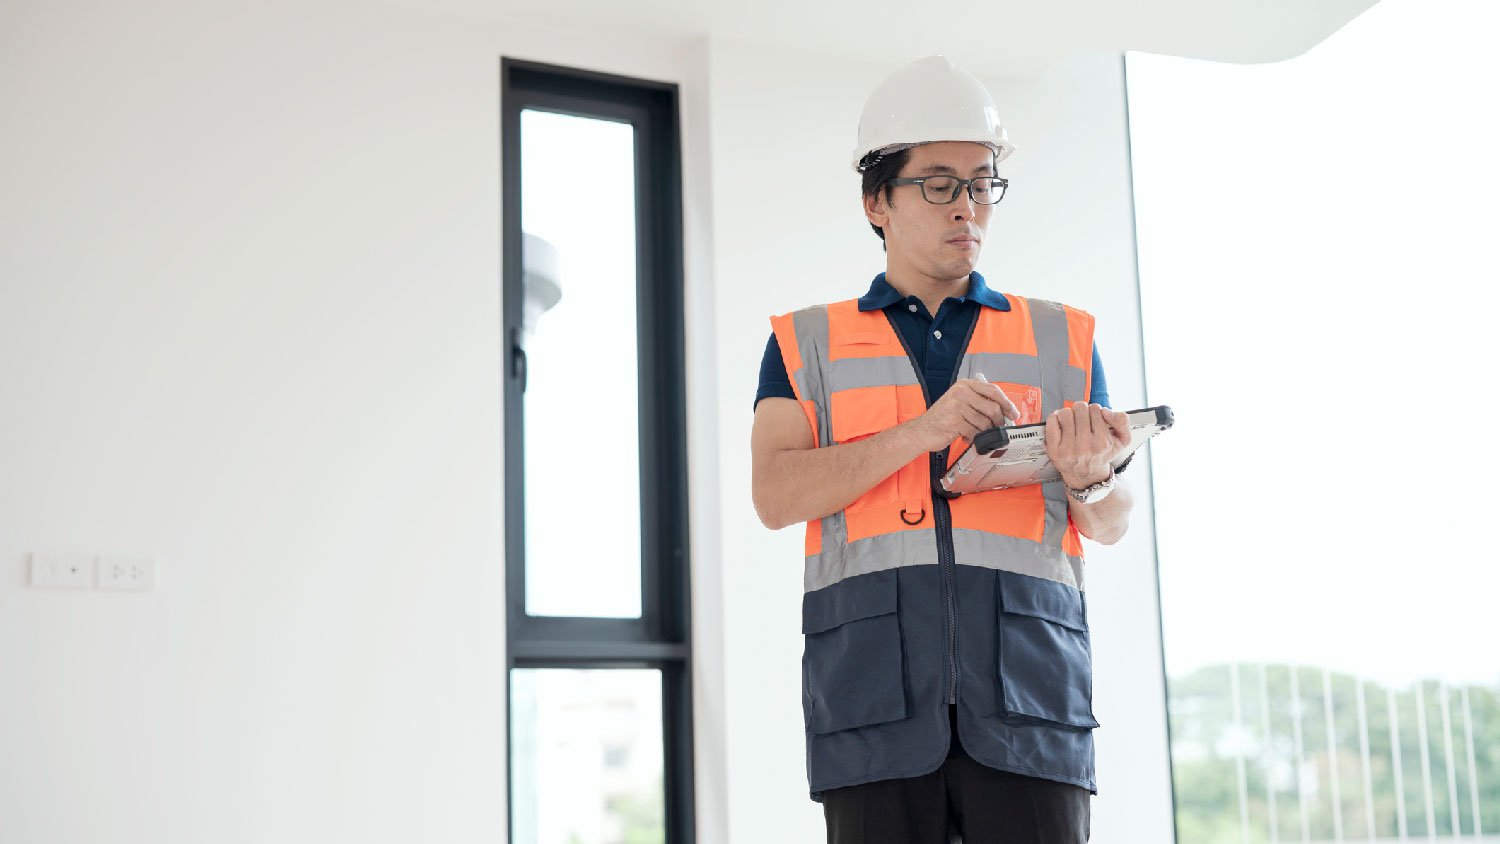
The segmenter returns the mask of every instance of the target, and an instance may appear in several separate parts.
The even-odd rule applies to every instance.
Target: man
[[[994,292],[974,270],[994,205],[1006,191],[995,166],[1013,151],[984,85],[942,57],[929,57],[896,72],[872,93],[862,116],[854,167],[863,174],[864,214],[885,246],[886,268],[862,297],[773,317],[752,433],[753,499],[761,520],[772,530],[805,521],[803,701],[810,797],[823,804],[830,844],[946,844],[955,833],[967,844],[1086,842],[1095,787],[1091,668],[1080,536],[1111,544],[1125,532],[1132,497],[1110,463],[1129,438],[1125,414],[1110,411],[1089,313],[1057,303]],[[1063,481],[946,498],[937,481],[973,436],[992,427],[1045,421],[1045,446]]]

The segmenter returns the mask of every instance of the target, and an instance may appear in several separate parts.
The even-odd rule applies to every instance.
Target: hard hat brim
[[[863,145],[854,151],[851,164],[855,172],[862,172],[860,165],[862,160],[872,153],[880,152],[886,154],[930,143],[949,142],[969,142],[980,143],[990,147],[994,152],[996,165],[1007,158],[1014,152],[1015,147],[1002,137],[998,139],[991,135],[980,136],[972,130],[955,130],[951,132],[937,132],[932,134],[938,137],[915,141],[904,139],[892,139],[882,144]]]

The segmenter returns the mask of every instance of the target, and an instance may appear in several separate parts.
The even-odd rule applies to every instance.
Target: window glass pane
[[[1379,3],[1303,57],[1253,67],[1131,53],[1128,80],[1149,401],[1174,406],[1178,425],[1151,446],[1177,824],[1180,844],[1223,841],[1448,840],[1500,834],[1500,631],[1495,622],[1500,575],[1491,523],[1499,505],[1500,451],[1460,445],[1491,422],[1465,422],[1487,396],[1493,362],[1496,204],[1482,185],[1500,185],[1500,164],[1492,149],[1500,118],[1492,83],[1500,69],[1489,34],[1500,28],[1500,7],[1492,3]]]
[[[525,395],[525,480],[526,608],[529,615],[633,618],[641,615],[641,586],[635,240],[634,128],[628,124],[523,109],[521,116],[522,219],[525,235],[527,385]]]
[[[512,671],[512,786],[514,793],[513,844],[651,844],[664,841],[664,759],[661,700],[662,676],[657,669],[516,669]]]

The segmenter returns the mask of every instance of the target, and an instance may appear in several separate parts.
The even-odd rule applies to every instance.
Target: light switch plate
[[[95,573],[93,556],[77,554],[32,553],[30,557],[30,585],[37,588],[70,589],[93,589]]]

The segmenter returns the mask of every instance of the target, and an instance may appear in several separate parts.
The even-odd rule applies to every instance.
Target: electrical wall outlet
[[[148,557],[134,557],[100,556],[97,561],[97,587],[102,590],[143,591],[151,591],[154,586],[154,561]]]
[[[70,554],[53,554],[31,553],[30,558],[30,585],[39,588],[77,589],[93,589],[95,573],[94,560],[90,555]]]

